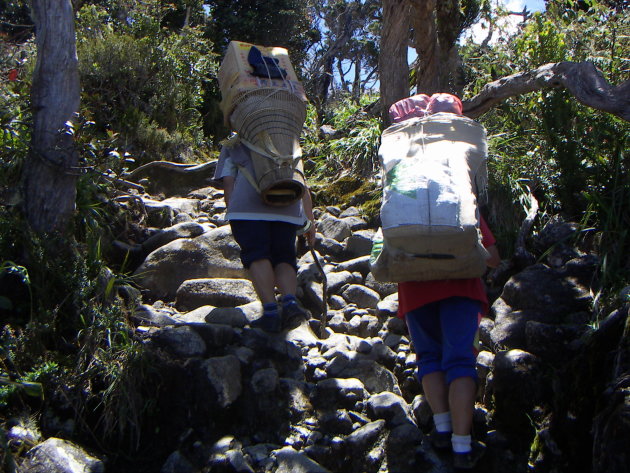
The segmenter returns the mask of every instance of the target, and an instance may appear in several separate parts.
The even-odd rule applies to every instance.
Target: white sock
[[[438,432],[451,432],[452,428],[451,415],[449,411],[445,412],[432,415],[437,433]]]
[[[459,435],[453,434],[451,438],[452,446],[454,453],[466,453],[472,451],[471,442],[471,435]]]

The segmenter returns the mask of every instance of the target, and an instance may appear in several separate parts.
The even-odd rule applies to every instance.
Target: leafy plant
[[[185,28],[178,32],[161,28],[160,21],[169,10],[159,2],[145,2],[125,8],[125,21],[120,21],[115,12],[115,5],[109,10],[91,4],[82,8],[79,15],[78,42],[79,67],[83,89],[83,112],[86,118],[95,123],[95,130],[105,133],[111,131],[115,137],[115,147],[123,153],[127,152],[133,155],[139,163],[149,160],[168,159],[178,161],[192,160],[198,149],[203,149],[202,117],[200,111],[203,98],[203,85],[216,70],[216,63],[208,42],[197,29]]]
[[[378,167],[378,160],[377,153],[380,142],[381,126],[379,119],[368,114],[364,109],[375,99],[367,94],[356,104],[351,98],[347,98],[335,104],[328,110],[324,125],[332,129],[337,137],[321,142],[314,109],[310,108],[306,123],[307,130],[304,146],[306,156],[315,162],[318,170],[324,175],[330,176],[342,171],[364,176],[371,175]]]

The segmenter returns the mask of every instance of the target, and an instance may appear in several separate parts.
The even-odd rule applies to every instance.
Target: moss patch
[[[327,206],[331,205],[339,207],[343,209],[351,206],[355,206],[359,208],[370,226],[377,225],[380,219],[379,215],[382,195],[382,189],[376,182],[355,176],[346,175],[339,178],[332,182],[322,182],[314,184],[311,187],[315,206]]]

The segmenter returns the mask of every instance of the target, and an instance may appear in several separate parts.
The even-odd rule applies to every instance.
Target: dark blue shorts
[[[481,308],[481,302],[465,297],[453,297],[431,303],[408,312],[405,317],[417,357],[418,375],[420,381],[424,375],[439,371],[444,372],[448,383],[459,377],[470,377],[477,380],[476,367],[476,358],[477,352],[475,343],[479,322],[479,315]]]
[[[230,224],[234,238],[242,250],[240,255],[243,266],[247,269],[256,260],[268,259],[274,267],[281,263],[287,263],[297,270],[296,257],[296,233],[300,226],[291,223],[275,221],[231,220]]]

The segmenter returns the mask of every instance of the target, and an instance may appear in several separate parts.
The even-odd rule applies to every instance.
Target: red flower
[[[8,73],[8,80],[11,81],[16,81],[18,77],[18,73],[19,73],[18,69],[11,69]]]

